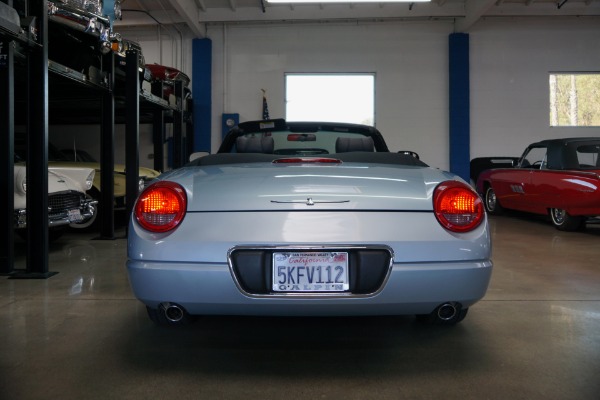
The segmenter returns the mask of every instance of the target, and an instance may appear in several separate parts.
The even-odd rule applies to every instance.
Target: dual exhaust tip
[[[185,309],[181,306],[175,303],[167,303],[169,302],[159,304],[159,308],[162,312],[167,320],[172,323],[178,323],[182,321],[186,315]],[[442,321],[449,321],[456,317],[460,310],[460,306],[452,302],[448,302],[440,305],[436,311],[437,318]]]

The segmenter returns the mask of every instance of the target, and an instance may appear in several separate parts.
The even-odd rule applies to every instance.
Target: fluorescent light
[[[401,2],[408,3],[425,2],[429,2],[432,0],[265,0],[269,3],[386,3],[397,2],[395,3]]]

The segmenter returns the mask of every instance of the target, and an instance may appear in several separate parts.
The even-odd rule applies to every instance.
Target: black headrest
[[[364,152],[374,152],[374,143],[372,138],[364,136],[366,137],[358,137],[354,138],[346,137],[338,137],[336,141],[336,153],[351,152],[361,151]]]
[[[241,136],[236,139],[236,148],[238,153],[256,153],[269,154],[273,153],[274,145],[274,141],[272,136],[267,136],[258,135],[254,136]]]

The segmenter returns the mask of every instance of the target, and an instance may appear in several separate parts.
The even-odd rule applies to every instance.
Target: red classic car
[[[154,64],[146,64],[146,68],[150,71],[151,78],[150,79],[151,82],[160,81],[164,83],[163,92],[163,98],[168,101],[170,96],[174,94],[174,81],[181,81],[183,86],[184,93],[183,96],[185,100],[191,93],[190,88],[189,90],[190,78],[186,74],[175,68],[157,64]]]
[[[553,223],[558,230],[573,231],[580,229],[586,222],[600,222],[600,137],[583,137],[546,140],[531,144],[525,150],[515,167],[486,170],[481,173],[477,180],[477,190],[484,199],[485,207],[489,214],[499,214],[505,209],[509,209],[550,216]]]

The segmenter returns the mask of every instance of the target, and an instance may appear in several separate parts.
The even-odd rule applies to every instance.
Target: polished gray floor
[[[600,225],[577,233],[558,232],[544,220],[511,215],[492,219],[495,270],[488,293],[461,324],[451,328],[422,326],[409,317],[355,318],[266,318],[210,317],[184,329],[155,328],[146,316],[144,307],[132,296],[125,271],[126,240],[93,240],[93,235],[68,234],[51,245],[50,270],[59,274],[45,280],[17,280],[0,277],[0,399],[432,399],[600,399]],[[24,267],[24,242],[16,243],[19,266]]]

